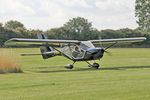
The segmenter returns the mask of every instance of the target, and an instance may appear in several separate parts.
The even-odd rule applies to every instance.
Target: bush
[[[20,66],[19,62],[13,60],[7,57],[1,57],[0,60],[0,74],[5,73],[20,73],[24,72],[21,70],[21,66]]]

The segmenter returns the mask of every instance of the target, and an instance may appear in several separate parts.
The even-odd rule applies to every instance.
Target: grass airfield
[[[13,52],[14,59],[19,59],[21,63],[24,73],[10,74],[0,74],[0,100],[150,100],[150,49],[143,48],[139,48],[115,49],[108,49],[112,53],[112,57],[105,54],[102,60],[97,62],[101,65],[99,70],[95,69],[88,68],[87,63],[83,62],[77,62],[74,69],[70,70],[64,68],[64,65],[70,64],[73,62],[63,57],[57,57],[51,58],[47,60],[43,60],[41,56],[19,56],[19,54],[24,53],[40,53],[40,50],[35,48],[24,49],[20,48],[21,49],[0,49],[1,53],[6,52]],[[93,61],[90,62],[93,63]]]

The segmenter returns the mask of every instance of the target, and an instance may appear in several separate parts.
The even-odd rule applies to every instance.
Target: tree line
[[[143,44],[145,47],[149,47],[150,41],[150,34],[149,32],[141,31],[140,28],[134,29],[125,28],[116,30],[108,29],[103,30],[99,31],[98,29],[92,27],[92,23],[90,22],[86,19],[81,17],[79,17],[71,19],[61,27],[57,28],[53,28],[46,31],[30,29],[25,28],[23,24],[21,22],[13,20],[8,21],[3,25],[4,24],[0,23],[0,45],[3,46],[5,41],[6,41],[11,38],[37,38],[37,34],[40,33],[45,33],[48,37],[50,39],[61,39],[78,40],[85,40],[100,39],[104,39],[121,38],[139,37],[146,37],[147,39],[146,41],[142,42],[142,46]],[[141,45],[141,43],[138,43],[137,46],[140,45]]]
[[[57,28],[53,28],[46,31],[30,29],[25,28],[23,24],[21,22],[13,20],[8,21],[3,25],[0,21],[0,46],[3,46],[5,41],[6,41],[11,38],[37,38],[37,34],[40,33],[46,33],[50,39],[67,39],[82,40],[101,39],[121,38],[138,37],[146,37],[147,39],[146,41],[142,42],[143,45],[147,47],[150,47],[149,45],[150,43],[150,0],[135,0],[135,17],[138,19],[136,20],[139,26],[137,29],[133,29],[125,28],[116,30],[108,29],[103,30],[99,31],[98,29],[92,27],[92,23],[87,21],[87,19],[80,17],[75,18],[71,19],[61,27]],[[138,45],[140,45],[139,43]]]

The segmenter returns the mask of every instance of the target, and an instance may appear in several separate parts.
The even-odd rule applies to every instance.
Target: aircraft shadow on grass
[[[40,73],[47,73],[60,72],[68,72],[81,71],[94,71],[107,70],[122,70],[133,69],[137,69],[150,68],[150,66],[127,66],[125,67],[117,67],[103,68],[96,69],[92,68],[78,68],[70,70],[68,69],[69,70],[63,69],[59,70],[47,71],[37,71]],[[39,69],[50,68],[57,68],[55,67],[38,67]],[[56,67],[61,67],[62,69],[62,66],[58,66]]]

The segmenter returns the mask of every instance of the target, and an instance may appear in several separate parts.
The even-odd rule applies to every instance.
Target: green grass
[[[72,63],[73,62],[63,57],[55,57],[47,60],[43,60],[41,56],[35,56],[17,57],[14,59],[20,59],[24,73],[10,74],[0,74],[0,100],[150,100],[150,49],[143,48],[143,49],[136,48],[132,49],[111,49],[108,51],[112,52],[112,57],[105,54],[103,59],[99,62],[101,64],[101,68],[97,70],[88,68],[86,62],[77,62],[74,69],[70,70],[63,68],[64,65]],[[39,49],[24,49],[13,49],[14,53],[18,55],[21,53],[40,53]],[[8,49],[4,50],[9,52],[13,50]],[[1,51],[5,49],[0,49]]]

